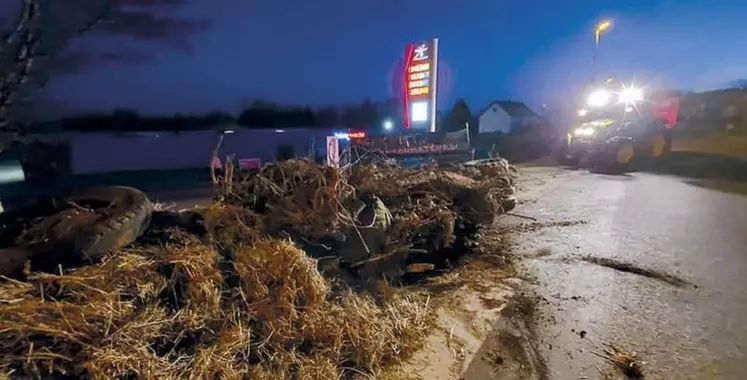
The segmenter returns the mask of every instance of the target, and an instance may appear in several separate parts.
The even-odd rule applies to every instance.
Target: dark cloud
[[[70,43],[80,37],[123,37],[142,42],[157,43],[178,51],[191,52],[190,37],[209,28],[210,24],[206,20],[182,19],[173,16],[174,9],[189,3],[185,0],[72,0],[58,1],[46,0],[43,13],[44,23],[42,50],[49,59],[59,60],[59,68],[54,71],[68,73],[82,70],[94,64],[133,63],[142,63],[150,61],[151,57],[142,50],[116,47],[117,51],[81,50],[71,51]]]
[[[138,40],[162,42],[174,48],[181,50],[190,50],[189,37],[196,33],[203,32],[209,28],[209,22],[202,20],[181,20],[157,15],[151,12],[138,10],[126,10],[121,8],[113,10],[110,16],[100,26],[101,32],[128,36]]]

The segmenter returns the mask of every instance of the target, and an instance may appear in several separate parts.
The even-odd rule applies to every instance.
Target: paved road
[[[533,287],[546,301],[540,302],[536,329],[537,352],[546,366],[546,374],[537,378],[560,379],[604,379],[606,373],[615,373],[607,362],[595,355],[606,342],[638,353],[652,379],[747,379],[747,225],[747,184],[726,181],[696,180],[642,173],[625,176],[611,176],[552,168],[526,168],[521,195],[527,201],[515,212],[536,218],[542,223],[582,221],[586,224],[545,227],[526,233],[517,251],[526,258],[525,272],[533,278]],[[609,258],[643,268],[677,275],[697,285],[677,287],[663,281],[578,260],[582,256]],[[514,217],[506,217],[506,223],[528,222]]]

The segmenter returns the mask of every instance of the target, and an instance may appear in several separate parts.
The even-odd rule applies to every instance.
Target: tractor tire
[[[671,131],[665,128],[660,128],[659,130],[655,131],[651,137],[648,146],[649,150],[648,152],[648,156],[655,159],[665,156],[671,152],[672,140]]]
[[[578,157],[573,156],[569,157],[568,152],[567,139],[559,139],[553,146],[551,154],[556,163],[561,166],[569,166],[573,167],[577,166],[580,160]]]
[[[128,187],[110,186],[87,189],[76,192],[68,196],[48,198],[23,207],[0,214],[0,274],[15,277],[21,273],[26,261],[30,261],[32,270],[43,271],[53,271],[60,265],[67,267],[93,262],[108,252],[121,248],[135,241],[149,225],[152,214],[152,204],[146,195],[140,190]]]
[[[601,151],[596,153],[597,156],[594,160],[594,164],[593,171],[601,173],[612,174],[620,174],[629,171],[635,156],[635,143],[632,139],[623,137],[616,137],[607,141]]]
[[[559,163],[560,165],[572,168],[577,168],[583,164],[581,164],[582,158],[583,157],[575,156],[565,156],[559,159]]]

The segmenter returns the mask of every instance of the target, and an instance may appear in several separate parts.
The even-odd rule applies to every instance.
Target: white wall
[[[214,149],[219,138],[219,133],[215,131],[187,131],[176,134],[168,132],[148,133],[82,133],[74,136],[71,140],[71,164],[73,174],[89,174],[124,171],[184,169],[208,167]],[[297,157],[307,156],[313,144],[318,156],[326,153],[326,136],[334,134],[332,130],[318,129],[290,129],[280,132],[270,129],[265,130],[237,130],[232,134],[225,135],[220,154],[221,159],[230,154],[236,155],[235,159],[246,158],[260,158],[263,163],[276,160],[277,146],[281,144],[291,145],[294,149]]]
[[[506,133],[510,132],[511,126],[511,119],[507,113],[502,108],[497,105],[490,105],[492,106],[479,117],[479,124],[478,133],[492,133],[499,132]]]

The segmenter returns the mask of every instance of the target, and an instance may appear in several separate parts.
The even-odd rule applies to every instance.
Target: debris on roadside
[[[304,160],[290,160],[267,166],[255,175],[234,181],[231,192],[223,196],[227,205],[239,207],[251,214],[252,225],[259,225],[263,234],[278,237],[289,237],[313,257],[339,256],[343,264],[364,276],[376,276],[383,274],[395,282],[405,276],[409,267],[420,273],[425,267],[441,268],[468,252],[482,226],[490,225],[497,214],[503,213],[513,194],[517,171],[504,160],[493,160],[483,163],[471,163],[450,169],[406,169],[389,165],[354,165],[344,172]]]
[[[0,372],[12,379],[63,376],[78,378],[241,378],[264,379],[287,378],[345,378],[352,375],[376,376],[383,369],[401,362],[422,346],[434,320],[428,295],[395,291],[385,297],[357,291],[356,283],[400,282],[407,274],[419,275],[448,267],[473,250],[479,231],[501,213],[501,200],[512,195],[516,172],[504,161],[491,162],[488,169],[477,166],[448,169],[407,170],[383,165],[355,166],[345,172],[303,160],[291,160],[264,167],[259,173],[233,183],[220,202],[203,209],[181,212],[165,209],[154,213],[151,226],[132,247],[108,255],[96,264],[49,273],[31,273],[23,280],[4,279],[0,287]]]
[[[638,360],[636,353],[631,353],[623,350],[611,344],[606,344],[602,353],[594,353],[597,355],[611,363],[628,379],[635,380],[644,379],[644,376],[642,367],[643,363]]]

